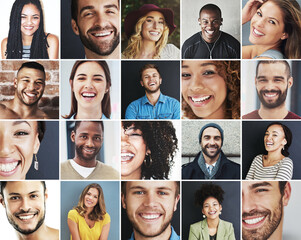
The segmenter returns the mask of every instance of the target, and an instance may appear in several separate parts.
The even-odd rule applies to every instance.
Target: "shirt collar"
[[[143,105],[147,104],[151,104],[148,99],[146,95],[146,93],[142,98],[142,103]],[[166,96],[161,93],[160,94],[158,101],[159,102],[165,103],[166,99]]]

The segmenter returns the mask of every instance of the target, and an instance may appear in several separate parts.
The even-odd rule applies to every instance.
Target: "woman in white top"
[[[264,143],[267,154],[261,154],[256,156],[253,161],[247,175],[246,180],[260,180],[265,179],[284,180],[288,180],[292,178],[293,172],[293,162],[289,157],[288,159],[289,154],[288,149],[291,144],[292,140],[292,133],[288,127],[279,122],[275,122],[268,125],[264,138]]]
[[[145,4],[137,10],[130,12],[126,17],[124,23],[125,32],[129,40],[128,45],[124,51],[123,50],[122,58],[131,59],[179,59],[180,55],[179,49],[172,44],[167,44],[168,36],[174,31],[176,27],[174,24],[174,15],[172,10],[167,8],[160,8],[153,4]]]

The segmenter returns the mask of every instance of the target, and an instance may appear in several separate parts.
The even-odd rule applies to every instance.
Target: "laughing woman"
[[[286,58],[291,59],[301,59],[301,11],[300,6],[296,0],[249,0],[246,4],[242,11],[242,23],[244,24],[250,20],[250,32],[249,41],[255,45],[243,46],[242,51],[242,57],[245,59],[259,58],[266,59],[282,59]]]
[[[168,36],[174,31],[176,27],[174,24],[174,15],[172,10],[167,8],[161,8],[152,4],[145,4],[137,10],[129,13],[126,17],[124,23],[125,32],[129,40],[128,45],[122,55],[123,58],[132,59],[179,59],[180,54],[179,49],[172,44],[167,44]]]
[[[71,240],[107,240],[108,238],[110,227],[110,215],[106,212],[106,208],[104,198],[103,191],[100,185],[96,183],[92,183],[86,187],[81,194],[79,200],[78,205],[68,212],[68,225],[71,235]]]

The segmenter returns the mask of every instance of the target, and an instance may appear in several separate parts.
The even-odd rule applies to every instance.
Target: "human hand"
[[[259,7],[265,2],[268,0],[249,0],[246,4],[242,10],[242,24],[244,24],[249,21],[250,21],[253,16],[256,12]]]

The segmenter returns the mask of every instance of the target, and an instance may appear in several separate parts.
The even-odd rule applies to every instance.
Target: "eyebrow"
[[[29,192],[28,195],[31,194],[41,192],[38,190],[34,190],[36,191]],[[10,193],[8,194],[10,195],[22,195],[19,193],[12,192]]]
[[[30,122],[24,121],[14,121],[13,124],[13,126],[19,125],[25,123],[30,127],[32,126],[28,123]]]
[[[261,182],[259,183],[255,183],[248,187],[251,189],[254,189],[260,187],[271,187],[272,185],[268,182]]]
[[[147,18],[155,19],[154,18],[153,16],[147,16]],[[164,18],[162,17],[158,18],[164,20]]]
[[[277,21],[278,25],[279,23],[278,19],[277,19],[273,17],[269,17],[269,16],[266,18],[272,19],[276,21]],[[257,10],[261,12],[262,15],[263,13],[260,7],[259,9]]]
[[[96,8],[95,7],[91,5],[87,5],[89,6],[84,6],[80,11],[80,15],[83,11],[87,10],[91,10]],[[105,5],[104,8],[108,9],[109,8],[116,8],[114,9],[118,10],[120,9],[116,6],[118,5],[112,4],[107,4],[109,5]]]
[[[140,185],[136,186],[130,187],[130,190],[136,190],[134,189],[141,190],[148,190],[148,189],[142,186],[138,186]],[[165,190],[172,191],[172,189],[171,188],[162,186],[163,187],[156,187],[156,190]]]
[[[35,15],[31,15],[34,16],[40,16],[40,14],[33,14]],[[28,15],[23,13],[22,15],[21,13],[21,17],[23,14],[24,16],[28,16]]]
[[[81,74],[76,75],[76,77],[83,76],[87,76],[87,74],[83,73],[79,73]],[[94,76],[99,77],[105,77],[101,74],[94,74],[93,77],[96,77]]]
[[[211,65],[216,66],[214,63],[207,62],[209,63],[203,63],[199,64],[200,67],[211,66]],[[187,65],[182,65],[182,68],[189,68],[189,66]]]

